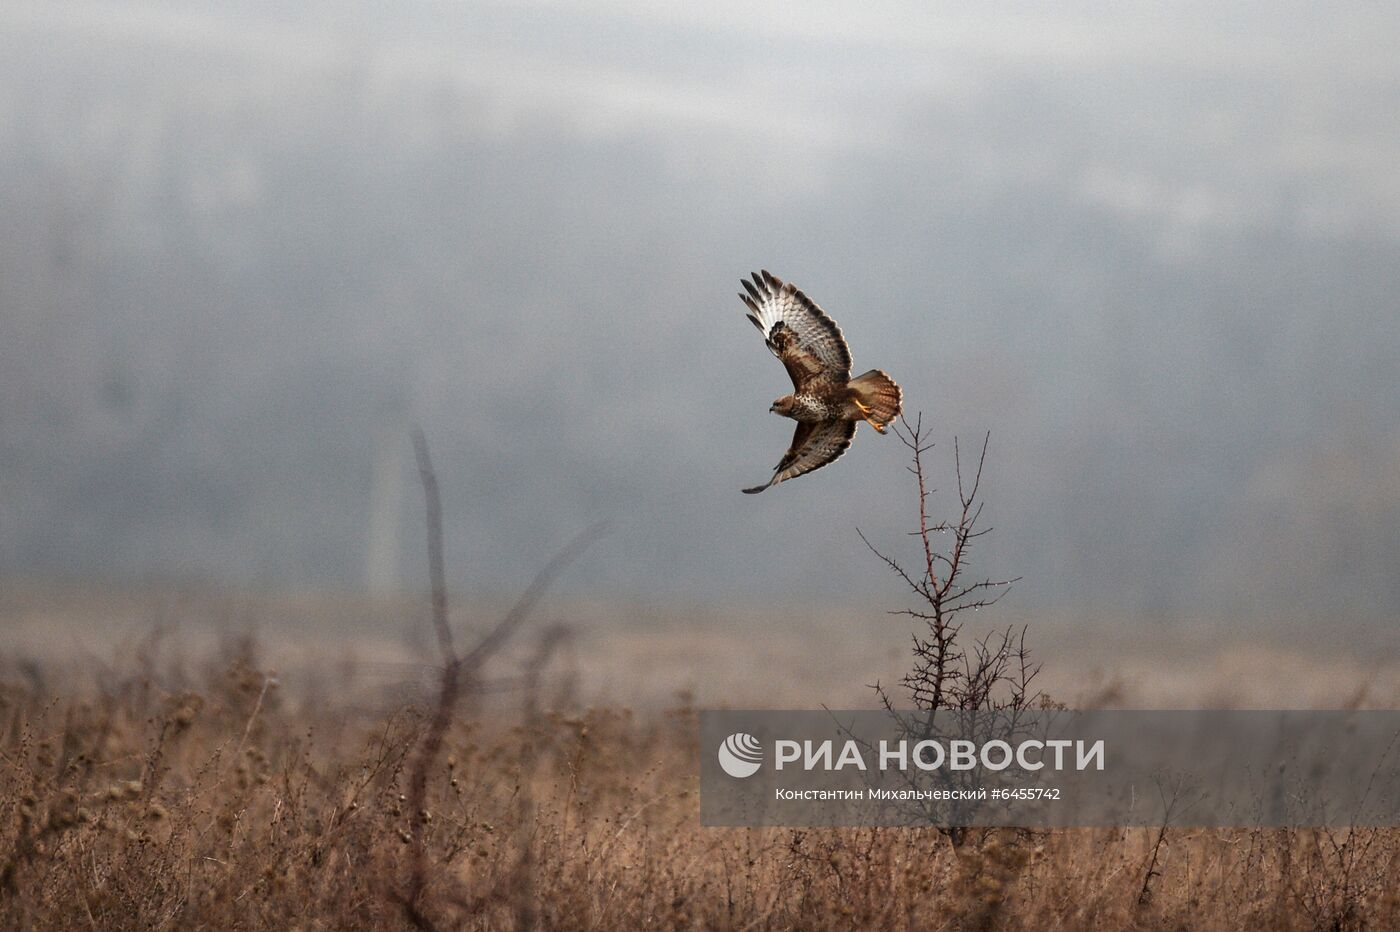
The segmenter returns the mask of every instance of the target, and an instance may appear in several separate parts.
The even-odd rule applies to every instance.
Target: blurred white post
[[[404,448],[407,434],[399,424],[391,420],[382,423],[375,429],[365,576],[366,589],[373,597],[387,597],[399,593],[400,517],[402,501],[402,477]]]

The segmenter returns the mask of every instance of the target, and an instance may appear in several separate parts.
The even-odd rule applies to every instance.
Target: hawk
[[[788,479],[819,469],[840,457],[850,445],[859,421],[865,420],[881,435],[901,410],[902,392],[899,386],[882,370],[871,370],[852,379],[850,351],[838,325],[799,289],[765,270],[741,281],[746,293],[739,294],[748,309],[748,318],[763,334],[768,349],[783,363],[794,385],[794,392],[774,401],[769,411],[798,421],[792,443],[766,484],[742,490],[753,495]]]

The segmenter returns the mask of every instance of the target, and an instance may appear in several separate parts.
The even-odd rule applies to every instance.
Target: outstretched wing
[[[816,470],[838,459],[850,445],[858,422],[842,420],[830,420],[816,423],[798,423],[791,446],[775,469],[774,475],[767,484],[742,490],[747,494],[755,494],[788,479]]]
[[[768,347],[784,365],[799,393],[811,382],[821,379],[844,383],[849,377],[851,359],[848,346],[837,324],[801,291],[765,270],[752,276],[752,281],[741,280],[747,294],[739,295],[749,309],[748,317],[763,334]]]

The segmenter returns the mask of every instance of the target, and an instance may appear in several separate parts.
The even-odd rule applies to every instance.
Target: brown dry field
[[[698,824],[697,707],[871,707],[869,684],[901,673],[907,629],[878,610],[548,603],[514,649],[497,658],[461,706],[426,782],[426,813],[407,805],[435,678],[426,608],[414,602],[378,605],[318,596],[271,598],[158,591],[77,593],[32,585],[0,593],[0,928],[26,928],[600,928],[1391,928],[1400,924],[1400,831],[1170,830],[1149,873],[1156,830],[992,831],[955,848],[938,831],[913,829],[704,829]],[[1202,623],[1172,627],[1032,621],[1029,640],[1045,664],[1044,689],[1073,707],[1394,707],[1400,698],[1400,658],[1358,644]],[[560,621],[572,632],[532,689],[524,664],[538,631]],[[501,607],[482,603],[455,613],[464,635]]]

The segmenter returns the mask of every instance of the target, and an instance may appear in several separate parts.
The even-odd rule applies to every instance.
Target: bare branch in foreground
[[[410,774],[408,804],[410,821],[411,865],[407,890],[400,898],[406,918],[417,929],[437,928],[424,911],[424,896],[428,883],[426,833],[432,817],[427,806],[428,779],[437,764],[448,728],[462,693],[481,669],[528,619],[531,612],[552,581],[607,529],[605,523],[594,524],[578,535],[537,573],[514,606],[461,657],[456,653],[448,613],[440,495],[425,436],[421,429],[414,429],[413,440],[425,500],[433,622],[443,663],[441,683],[433,711]],[[539,669],[559,639],[557,635],[546,640],[550,650],[533,658],[526,677],[537,682]]]

